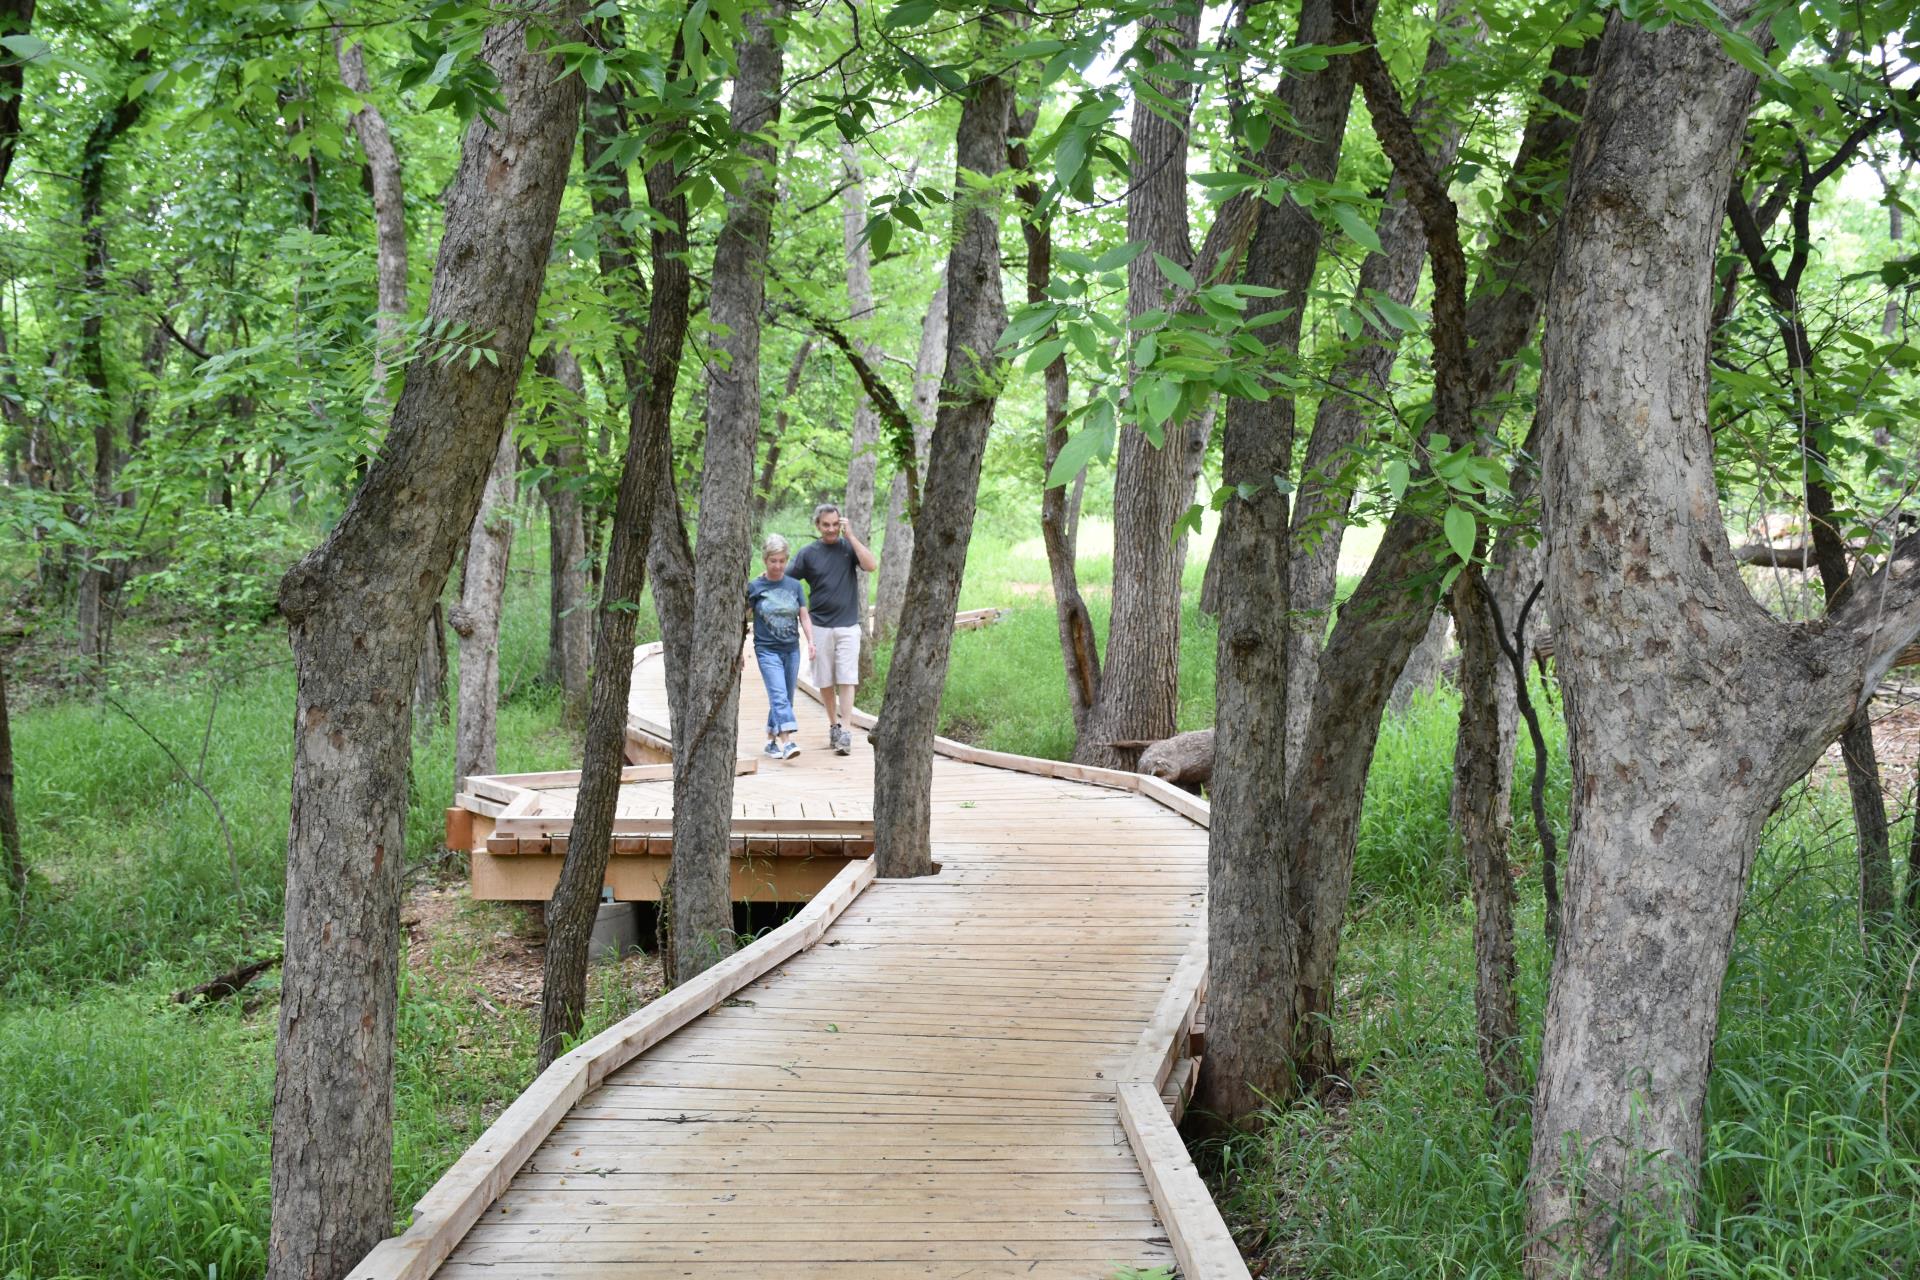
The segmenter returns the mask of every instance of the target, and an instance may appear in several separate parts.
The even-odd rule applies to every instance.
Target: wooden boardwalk
[[[1172,1126],[1195,1064],[1193,1026],[1204,994],[1205,806],[1152,780],[944,745],[934,768],[933,841],[940,874],[923,880],[875,881],[870,861],[852,861],[795,920],[558,1061],[419,1204],[409,1232],[378,1247],[353,1274],[358,1280],[436,1276],[651,1280],[655,1277],[993,1277],[1089,1280],[1160,1267],[1197,1279],[1247,1275]],[[735,779],[743,804],[871,803],[873,759],[863,732],[848,758],[831,753],[820,706],[801,700],[803,756]],[[661,662],[641,650],[632,706],[640,720],[667,725]],[[765,697],[749,666],[740,711],[742,754],[764,742]]]

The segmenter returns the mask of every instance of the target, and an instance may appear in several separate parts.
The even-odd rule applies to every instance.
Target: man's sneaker
[[[789,760],[801,754],[801,747],[797,742],[789,741],[782,749],[782,758]]]
[[[769,759],[780,760],[786,758],[786,754],[775,740],[768,740],[763,752]]]
[[[837,754],[844,756],[850,755],[852,743],[850,732],[842,726],[835,725],[832,731],[833,747]]]

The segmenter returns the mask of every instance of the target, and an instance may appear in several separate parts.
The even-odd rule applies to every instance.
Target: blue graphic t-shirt
[[[755,648],[784,652],[796,648],[799,642],[799,614],[805,603],[803,589],[799,581],[788,575],[775,581],[759,575],[748,584],[746,598],[752,613]]]

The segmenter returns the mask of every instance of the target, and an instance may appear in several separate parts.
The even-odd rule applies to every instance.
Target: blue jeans
[[[755,656],[768,697],[769,709],[767,725],[769,737],[797,730],[798,726],[793,708],[800,663],[800,648],[796,645],[786,650],[769,650],[755,646]]]

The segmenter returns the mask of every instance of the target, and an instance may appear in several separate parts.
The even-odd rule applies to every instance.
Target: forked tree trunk
[[[676,982],[686,982],[733,951],[730,847],[744,626],[743,589],[751,561],[751,494],[755,451],[760,433],[760,324],[772,224],[776,155],[769,133],[778,120],[783,57],[778,40],[785,14],[785,0],[746,12],[731,105],[732,128],[744,139],[738,153],[753,166],[741,175],[716,242],[710,299],[711,316],[722,332],[714,341],[716,358],[707,366],[706,432],[695,565],[695,609],[680,718],[674,719],[673,848],[670,891]]]
[[[1164,443],[1156,446],[1138,426],[1121,430],[1115,469],[1112,613],[1096,699],[1075,747],[1076,762],[1129,769],[1134,754],[1111,744],[1129,740],[1158,740],[1177,730],[1181,584],[1174,524],[1185,513],[1191,493],[1184,442],[1189,424],[1169,419],[1164,425]],[[1190,78],[1148,75],[1151,90],[1165,101],[1135,100],[1131,137],[1135,176],[1127,196],[1127,239],[1148,249],[1128,263],[1128,320],[1166,305],[1171,283],[1154,261],[1157,253],[1186,269],[1194,262],[1188,215],[1189,116],[1194,89]],[[1168,7],[1142,19],[1141,40],[1149,46],[1149,63],[1180,67],[1198,42],[1199,8]]]
[[[545,680],[562,691],[566,721],[576,725],[584,718],[591,661],[592,627],[584,506],[577,482],[584,473],[586,462],[584,443],[571,437],[555,448],[549,461],[551,471],[537,485],[549,516],[549,640]],[[559,348],[539,356],[540,370],[577,396],[585,390],[579,362],[568,348]]]
[[[1225,1123],[1241,1124],[1271,1100],[1282,1103],[1291,1096],[1289,997],[1300,931],[1290,904],[1297,888],[1284,841],[1288,808],[1286,746],[1288,616],[1289,502],[1274,478],[1290,475],[1295,421],[1293,399],[1282,394],[1265,401],[1229,399],[1223,453],[1223,484],[1241,491],[1223,510],[1218,543],[1221,588],[1216,676],[1217,711],[1209,852],[1208,924],[1210,981],[1207,1065],[1197,1101]],[[1297,350],[1304,304],[1321,244],[1315,217],[1289,201],[1278,206],[1262,203],[1244,268],[1247,282],[1281,290],[1274,303],[1288,314],[1258,336],[1273,349]],[[1350,59],[1336,56],[1322,70],[1286,74],[1277,93],[1295,129],[1274,167],[1280,177],[1327,180],[1334,174],[1352,95]],[[1332,0],[1305,0],[1296,43],[1332,44]]]
[[[1332,1025],[1335,975],[1368,772],[1386,699],[1409,654],[1427,630],[1437,600],[1431,549],[1439,532],[1433,519],[1412,509],[1395,512],[1372,564],[1339,616],[1319,663],[1315,700],[1300,760],[1291,769],[1290,847],[1300,897],[1293,907],[1303,929],[1293,1010],[1291,1058],[1304,1081],[1335,1071]],[[1494,242],[1466,312],[1465,413],[1477,416],[1511,384],[1512,362],[1534,329],[1555,250],[1552,194],[1584,102],[1583,68],[1592,66],[1597,41],[1556,51],[1541,93],[1554,105],[1536,110],[1528,122],[1500,208],[1509,233]]]
[[[1573,775],[1565,919],[1546,1014],[1530,1177],[1527,1270],[1534,1277],[1613,1274],[1639,1214],[1691,1216],[1703,1140],[1701,1123],[1723,982],[1747,875],[1764,820],[1786,787],[1816,761],[1920,627],[1920,547],[1912,538],[1818,624],[1793,626],[1770,618],[1741,581],[1723,529],[1707,413],[1712,277],[1727,187],[1753,97],[1754,75],[1728,59],[1715,35],[1688,24],[1647,30],[1616,16],[1609,21],[1569,184],[1561,258],[1550,291],[1539,403],[1544,424],[1543,503],[1556,659],[1565,696]],[[1745,23],[1748,5],[1725,10],[1729,24]]]
[[[915,530],[908,517],[906,468],[896,466],[890,483],[885,540],[883,544],[876,603],[874,632],[876,642],[890,638],[899,625],[915,543]],[[937,402],[945,356],[948,325],[948,291],[944,273],[925,311],[915,369],[912,412],[915,425],[915,449],[917,458],[925,458],[937,409]]]
[[[1513,748],[1512,677],[1495,636],[1484,583],[1477,568],[1461,574],[1452,588],[1450,604],[1461,647],[1459,682],[1462,703],[1454,760],[1454,783],[1450,822],[1452,842],[1466,864],[1474,911],[1476,1041],[1483,1072],[1483,1090],[1498,1122],[1510,1126],[1524,1114],[1527,1086],[1522,1059],[1514,984],[1515,972],[1514,889],[1508,854],[1511,827],[1510,788]]]
[[[510,430],[503,430],[480,506],[468,537],[459,600],[449,619],[459,645],[459,680],[456,722],[456,778],[495,773],[499,685],[498,640],[511,550],[518,455]]]
[[[1290,773],[1299,769],[1316,686],[1319,659],[1337,589],[1339,552],[1355,487],[1347,472],[1359,464],[1354,449],[1383,414],[1382,404],[1400,348],[1400,331],[1380,329],[1363,321],[1362,335],[1344,356],[1331,381],[1335,392],[1322,397],[1317,406],[1291,517],[1289,695],[1287,746]],[[1361,301],[1380,293],[1405,307],[1414,302],[1426,258],[1425,230],[1399,176],[1394,176],[1377,230],[1382,249],[1363,260],[1354,300]],[[1435,131],[1431,147],[1438,166],[1451,164],[1464,133],[1464,121],[1424,92],[1411,110],[1418,123]],[[1455,43],[1449,38],[1430,39],[1424,66],[1425,86],[1451,63]],[[1458,21],[1458,1],[1442,5],[1441,25]],[[1485,36],[1485,25],[1472,19],[1471,34],[1476,43]]]
[[[475,513],[528,345],[578,121],[580,83],[527,43],[526,23],[512,20],[490,30],[481,53],[498,78],[505,109],[469,127],[446,203],[445,229],[428,309],[432,318],[487,334],[498,361],[424,361],[410,367],[382,449],[338,524],[283,580],[279,606],[290,625],[298,679],[285,918],[285,952],[273,1110],[270,1280],[339,1280],[391,1228],[393,1076],[401,883],[410,752],[409,703],[421,627]],[[546,16],[562,39],[579,40],[576,3]]]
[[[875,310],[871,270],[871,247],[863,235],[868,216],[866,191],[857,153],[851,144],[843,141],[841,149],[845,186],[842,192],[842,221],[850,328],[856,333],[871,331]],[[880,437],[880,414],[867,394],[856,393],[844,503],[846,521],[854,534],[863,544],[871,543]],[[856,615],[859,625],[866,627],[871,575],[856,568]],[[863,682],[872,675],[872,644],[861,645],[859,676]],[[871,343],[861,342],[862,354],[870,365],[877,364],[880,352]]]
[[[966,92],[957,129],[954,235],[945,274],[949,293],[949,329],[942,389],[926,472],[914,556],[874,744],[876,856],[882,877],[931,875],[930,798],[934,737],[951,648],[953,619],[972,530],[980,471],[1004,366],[996,350],[1008,319],[1002,293],[998,223],[986,192],[993,179],[1004,170],[1013,92],[1007,73],[981,70]],[[1006,18],[992,8],[982,16],[979,40],[984,51],[1005,32]]]
[[[656,218],[651,236],[652,295],[642,351],[632,356],[634,392],[601,594],[594,618],[593,675],[573,825],[561,876],[547,910],[548,944],[544,964],[538,1067],[548,1066],[581,1027],[585,1009],[588,942],[604,882],[624,755],[635,629],[663,487],[670,489],[671,415],[688,321],[690,281],[687,259],[687,205],[684,194],[674,194],[682,176],[669,161],[651,165],[645,181]],[[602,231],[601,266],[627,275],[636,269],[623,224],[615,222]],[[604,27],[595,32],[603,46],[615,38]],[[681,64],[684,55],[676,40],[672,63]],[[618,275],[609,282],[614,289],[630,288]]]

